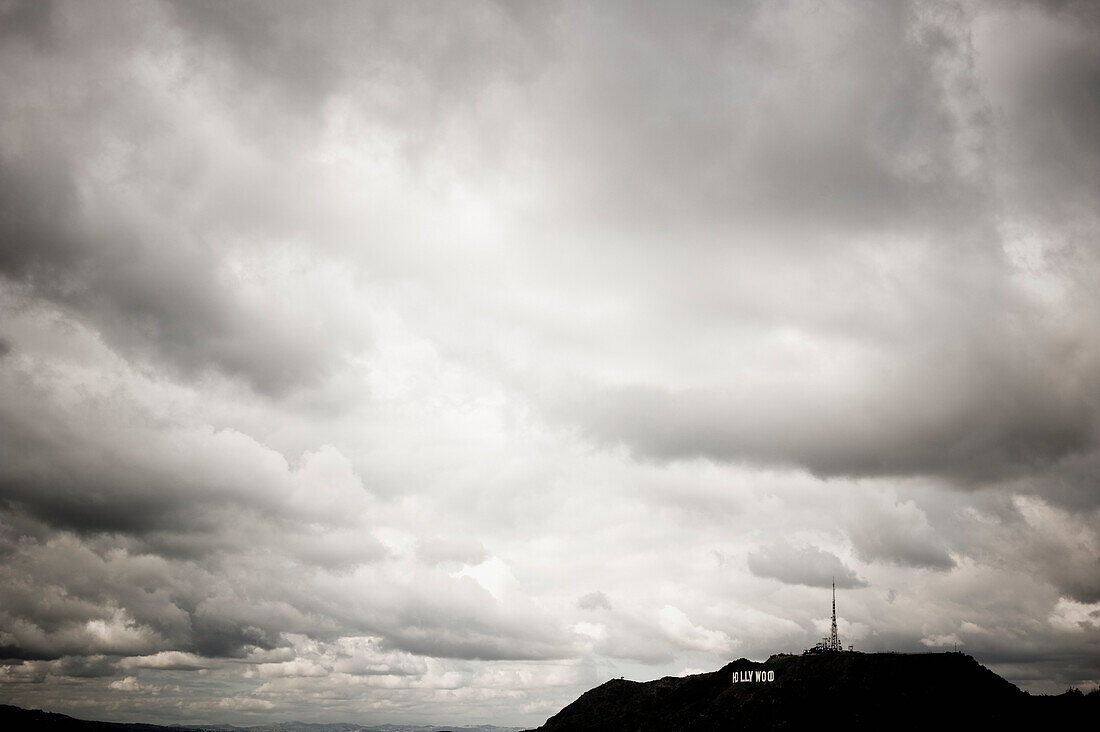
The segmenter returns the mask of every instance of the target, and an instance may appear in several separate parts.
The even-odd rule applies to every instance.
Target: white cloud
[[[727,653],[735,644],[724,632],[705,628],[693,623],[681,609],[670,605],[665,605],[658,613],[660,629],[679,647],[690,650],[709,651],[721,653]]]
[[[498,557],[491,557],[474,566],[467,565],[452,575],[457,578],[470,577],[490,593],[497,600],[502,600],[506,592],[514,591],[518,585],[516,579],[506,564]]]
[[[1100,628],[1100,603],[1081,603],[1061,597],[1048,618],[1048,622],[1053,626],[1061,630],[1072,632],[1083,632]]]
[[[147,687],[145,687],[137,681],[136,677],[128,676],[123,679],[111,682],[108,686],[111,689],[120,691],[133,692],[142,691]]]

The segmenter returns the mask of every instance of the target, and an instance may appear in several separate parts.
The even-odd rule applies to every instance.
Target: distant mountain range
[[[131,724],[80,720],[65,715],[37,710],[29,710],[7,705],[0,705],[0,730],[33,730],[37,732],[374,732],[519,732],[521,728],[486,725],[472,726],[436,726],[396,725],[364,726],[350,723],[318,724],[291,722],[243,727],[219,724],[166,726],[147,724]]]
[[[548,720],[537,732],[704,732],[714,730],[801,730],[805,729],[880,730],[921,730],[927,732],[960,729],[1062,729],[1096,729],[1100,714],[1100,690],[1086,694],[1073,690],[1057,696],[1031,696],[962,653],[913,654],[831,652],[805,655],[776,655],[761,663],[742,658],[715,672],[643,682],[613,680],[589,691]]]

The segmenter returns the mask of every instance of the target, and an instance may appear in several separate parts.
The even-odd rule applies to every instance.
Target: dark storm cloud
[[[32,398],[8,399],[0,409],[0,435],[4,436],[0,449],[4,467],[0,471],[0,497],[44,521],[49,526],[85,533],[103,532],[137,534],[166,530],[198,530],[203,526],[202,503],[212,501],[223,503],[230,497],[211,486],[197,485],[186,477],[147,463],[138,445],[128,450],[129,456],[105,460],[103,435],[93,436],[67,423],[60,414],[50,412],[47,401],[37,402]]]
[[[29,38],[44,42],[48,36],[53,0],[43,0],[36,2],[29,0],[20,0],[6,4],[4,8],[0,8],[0,37],[9,36],[15,38]]]
[[[119,675],[119,668],[117,660],[104,656],[71,656],[62,658],[57,664],[55,669],[60,675],[78,678],[97,678],[110,677]]]
[[[320,13],[293,2],[249,2],[229,3],[183,0],[170,3],[180,26],[212,54],[226,56],[231,60],[228,72],[244,76],[232,86],[243,88],[256,81],[269,85],[277,85],[288,93],[287,107],[313,110],[341,79],[338,56],[332,40],[347,25],[352,4],[345,2],[325,2]]]
[[[968,480],[989,480],[1044,467],[1092,445],[1094,418],[1090,392],[1058,398],[1056,380],[1039,374],[1030,382],[1024,372],[1007,384],[977,381],[979,373],[948,374],[942,385],[916,385],[923,378],[944,378],[934,373],[912,373],[912,383],[868,384],[865,392],[840,396],[783,389],[746,393],[727,389],[674,392],[653,388],[623,389],[594,394],[578,410],[589,414],[595,436],[626,442],[642,455],[663,459],[701,457],[757,463],[802,466],[821,476],[938,474]],[[923,395],[920,388],[931,388],[931,395]]]
[[[56,282],[64,272],[81,265],[82,253],[77,239],[78,234],[65,225],[71,220],[76,194],[72,180],[66,174],[62,162],[43,156],[33,161],[7,160],[0,168],[0,235],[4,244],[0,249],[0,272],[14,279],[34,278],[40,281]]]
[[[1026,44],[1013,62],[1013,53],[995,58],[1002,66],[998,71],[998,102],[1007,103],[1003,113],[1016,146],[1003,152],[1019,174],[1012,177],[1013,193],[1019,193],[1019,203],[1054,222],[1073,226],[1087,213],[1095,214],[1095,202],[1100,186],[1094,172],[1100,157],[1100,142],[1095,129],[1100,120],[1100,53],[1093,42],[1100,31],[1100,14],[1092,3],[1066,3],[1043,8],[1052,11],[1045,15],[1020,15],[1001,19],[995,30]],[[1072,31],[1061,25],[1068,22]],[[1045,22],[1032,23],[1037,17]]]
[[[31,170],[18,160],[0,172],[0,202],[4,209],[0,218],[0,271],[13,281],[30,285],[36,292],[94,318],[116,344],[141,356],[144,352],[169,362],[190,375],[214,366],[231,375],[245,377],[264,392],[279,392],[324,373],[326,360],[335,356],[314,332],[296,332],[276,320],[281,314],[262,311],[241,302],[218,274],[218,259],[209,248],[178,233],[143,231],[124,221],[98,227],[86,219],[75,197],[73,174],[59,162],[42,161]]]
[[[278,631],[266,630],[250,625],[241,625],[230,620],[216,617],[192,617],[192,633],[189,640],[189,647],[182,650],[192,650],[201,656],[210,657],[242,657],[247,649],[258,648],[268,650],[275,648],[278,643],[279,635]]]
[[[202,53],[226,60],[223,82],[236,92],[262,96],[271,89],[277,90],[275,106],[294,116],[315,114],[327,96],[352,84],[366,83],[369,101],[385,103],[381,95],[387,83],[400,76],[421,87],[400,98],[390,97],[389,102],[410,106],[378,107],[372,114],[400,114],[402,123],[428,127],[443,121],[432,119],[440,104],[472,100],[491,79],[530,75],[534,58],[547,50],[548,21],[554,16],[557,3],[542,3],[531,7],[490,1],[469,3],[461,9],[430,2],[409,2],[398,7],[382,3],[362,3],[346,0],[330,0],[307,7],[291,0],[231,2],[168,0],[175,20]]]
[[[1088,453],[1063,461],[1054,469],[1050,470],[1039,476],[1032,476],[1010,484],[1013,489],[1025,493],[1039,495],[1049,502],[1065,507],[1072,511],[1084,511],[1095,509],[1097,500],[1096,476],[1100,474],[1100,450],[1094,450]]]
[[[958,40],[939,33],[912,33],[915,12],[903,3],[862,6],[860,15],[826,4],[810,8],[794,4],[699,4],[690,16],[656,5],[641,13],[628,6],[603,6],[594,13],[598,23],[576,29],[579,99],[588,124],[561,127],[572,146],[565,153],[585,157],[570,160],[578,202],[583,211],[626,228],[680,226],[690,222],[778,218],[791,225],[806,225],[805,234],[834,228],[887,229],[968,224],[967,210],[984,202],[983,183],[960,176],[951,159],[957,126],[944,104],[945,91],[934,68],[940,55],[952,52]],[[809,28],[828,29],[806,44]],[[700,17],[705,17],[706,32],[699,31]]]
[[[785,583],[828,588],[835,580],[837,587],[844,588],[864,587],[868,583],[861,579],[834,554],[814,546],[795,547],[785,544],[776,544],[760,548],[760,552],[750,552],[747,556],[747,563],[751,572],[758,577],[770,577]]]

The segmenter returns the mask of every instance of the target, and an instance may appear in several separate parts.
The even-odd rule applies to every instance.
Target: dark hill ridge
[[[811,655],[776,655],[761,663],[741,658],[716,672],[644,682],[613,680],[589,691],[548,720],[537,732],[669,732],[717,730],[795,730],[839,726],[847,730],[988,729],[1001,724],[1012,730],[1030,722],[1048,730],[1052,724],[1071,724],[1090,719],[1089,729],[1100,717],[1100,693],[1069,692],[1057,697],[1032,697],[962,653],[899,654],[824,653]],[[734,672],[774,672],[774,681],[733,681]]]

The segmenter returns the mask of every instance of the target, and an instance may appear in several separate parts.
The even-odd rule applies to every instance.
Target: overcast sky
[[[829,630],[829,582],[836,577],[841,640],[861,650],[964,651],[1032,693],[1098,686],[1100,667],[1100,8],[1095,2],[370,2],[0,2],[0,701],[100,719],[163,722],[357,721],[537,725],[585,690],[614,676],[644,680],[809,648]]]

